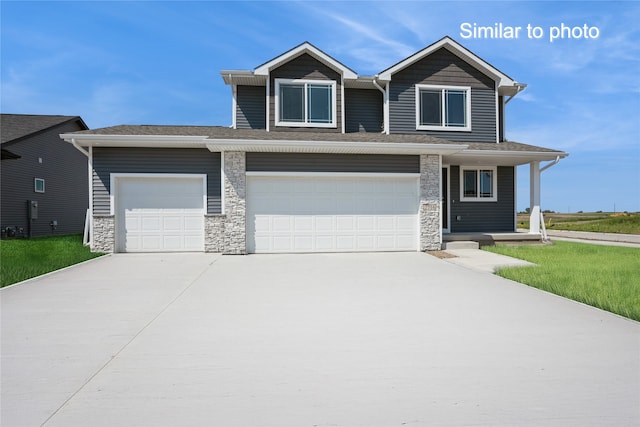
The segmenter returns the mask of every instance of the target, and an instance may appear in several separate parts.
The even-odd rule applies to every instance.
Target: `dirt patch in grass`
[[[427,251],[424,253],[426,253],[441,259],[456,258],[456,255],[451,254],[445,251],[439,250],[435,250],[431,251]]]

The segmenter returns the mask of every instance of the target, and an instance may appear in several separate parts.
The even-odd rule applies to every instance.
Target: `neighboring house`
[[[90,204],[92,211],[92,249],[98,251],[208,251],[229,254],[285,252],[396,251],[441,249],[444,233],[516,231],[516,165],[531,164],[532,235],[539,235],[540,161],[556,162],[567,153],[505,140],[505,106],[524,87],[450,38],[446,37],[374,76],[362,76],[307,42],[251,70],[221,71],[223,81],[231,87],[233,119],[232,127],[184,126],[120,126],[60,135],[86,152],[94,169]]]
[[[88,206],[88,175],[87,158],[70,145],[60,140],[59,134],[89,129],[79,116],[0,114],[2,158],[1,165],[0,224],[3,237],[40,236],[56,234],[82,233]]]

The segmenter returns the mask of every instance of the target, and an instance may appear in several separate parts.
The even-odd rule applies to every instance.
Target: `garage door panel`
[[[118,250],[128,252],[185,251],[204,251],[204,188],[202,178],[181,177],[125,177],[117,181],[116,224],[118,231]]]
[[[294,232],[299,233],[311,232],[314,228],[314,220],[313,216],[307,215],[302,215],[300,216],[294,216],[293,218],[294,228]]]
[[[356,231],[356,222],[354,216],[348,216],[342,215],[336,217],[336,231],[341,232],[352,232],[352,233]]]
[[[293,250],[292,240],[293,240],[292,236],[288,235],[282,236],[284,235],[274,235],[272,238],[273,246],[276,251],[286,251],[288,252]]]
[[[418,183],[416,177],[332,177],[328,176],[272,177],[249,176],[247,182],[247,243],[249,252],[315,252],[417,250]]]
[[[313,236],[309,234],[305,235],[295,235],[293,239],[294,246],[292,247],[298,248],[301,250],[311,251],[313,248]]]

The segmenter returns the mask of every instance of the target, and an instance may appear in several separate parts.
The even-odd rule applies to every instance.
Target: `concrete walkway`
[[[500,268],[507,267],[520,267],[533,266],[535,264],[522,260],[477,249],[449,249],[445,251],[455,257],[453,258],[445,258],[445,261],[458,265],[478,271],[493,274]]]
[[[640,247],[640,235],[634,234],[603,233],[555,230],[547,230],[547,234],[553,239],[562,240],[573,240],[582,241],[595,244],[614,245],[636,247]]]
[[[630,426],[640,424],[640,323],[490,275],[461,267],[422,253],[224,256],[204,254],[112,255],[0,291],[2,314],[1,426],[317,426],[602,425]]]

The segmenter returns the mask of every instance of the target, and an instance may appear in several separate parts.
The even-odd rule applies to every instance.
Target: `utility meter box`
[[[29,219],[32,220],[38,219],[38,201],[32,200],[28,202],[28,209]]]

